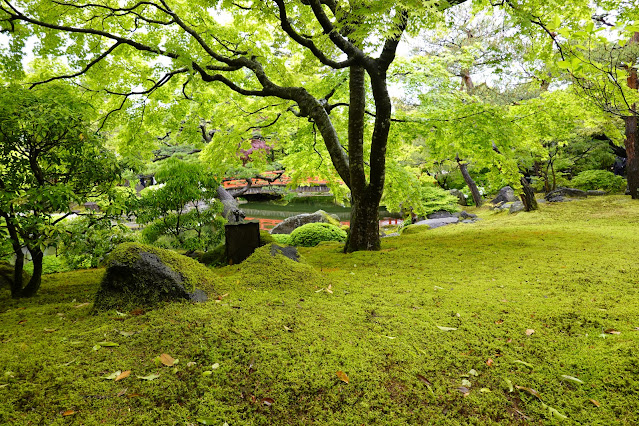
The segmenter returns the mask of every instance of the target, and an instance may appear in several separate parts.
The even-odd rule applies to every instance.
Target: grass
[[[639,203],[624,197],[610,196],[542,206],[538,212],[513,215],[476,210],[482,221],[383,239],[382,251],[342,254],[337,243],[300,250],[307,266],[294,270],[284,261],[260,269],[257,262],[218,269],[217,300],[199,305],[184,303],[168,304],[140,315],[113,311],[91,315],[91,304],[104,270],[86,270],[45,276],[40,295],[30,300],[10,300],[8,290],[0,293],[0,424],[158,424],[272,425],[543,424],[638,424],[639,360],[635,351],[639,344]],[[180,361],[172,367],[158,364],[155,359],[165,352]],[[128,369],[132,374],[119,382],[101,377]],[[119,346],[101,347],[98,342],[114,342]],[[346,373],[348,384],[336,372]],[[279,277],[292,277],[285,284]]]

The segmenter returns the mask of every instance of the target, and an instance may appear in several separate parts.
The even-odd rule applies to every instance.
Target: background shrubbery
[[[614,193],[619,193],[625,191],[627,185],[626,180],[622,176],[618,176],[609,171],[603,170],[587,170],[578,174],[572,181],[572,186],[584,190],[601,190]]]

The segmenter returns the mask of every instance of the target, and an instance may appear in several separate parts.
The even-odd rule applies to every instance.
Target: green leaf
[[[556,417],[560,419],[564,420],[568,418],[566,415],[562,414],[557,410],[543,403],[542,402],[542,406],[543,408],[548,410],[551,416],[552,417]]]
[[[580,384],[584,384],[585,383],[581,380],[575,377],[567,375],[561,375],[560,377],[563,379],[568,380],[572,382]]]
[[[118,347],[119,345],[119,344],[114,342],[102,341],[104,342],[99,342],[95,345],[98,345],[102,347]]]
[[[531,364],[520,360],[516,360],[512,362],[523,365],[532,369],[535,367]]]
[[[196,420],[198,423],[206,425],[215,425],[219,424],[219,421],[217,419],[210,417],[198,417]]]
[[[138,376],[136,375],[137,378],[142,380],[151,381],[159,378],[160,376],[161,375],[153,374],[149,374],[151,375],[143,376]]]
[[[504,379],[504,380],[508,387],[510,393],[512,393],[514,390],[513,384],[511,380],[509,379]]]
[[[115,372],[107,375],[101,376],[100,378],[107,380],[113,380],[121,374],[121,371],[119,370]]]

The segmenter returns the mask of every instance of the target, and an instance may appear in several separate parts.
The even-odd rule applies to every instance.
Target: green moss
[[[638,263],[639,203],[626,197],[608,196],[554,204],[542,204],[538,212],[502,216],[479,208],[480,222],[382,240],[382,251],[342,254],[337,243],[298,249],[318,280],[291,273],[283,259],[272,266],[265,246],[250,263],[220,268],[217,284],[222,300],[205,304],[169,303],[143,315],[91,314],[90,303],[105,270],[86,270],[45,276],[37,298],[13,300],[0,291],[0,424],[24,425],[31,424],[197,424],[197,418],[211,417],[216,424],[293,425],[461,425],[559,424],[546,406],[568,417],[564,424],[603,425],[639,425],[637,366],[639,312]],[[158,366],[152,360],[164,352],[181,361],[173,367]],[[131,370],[131,376],[119,382],[100,378],[119,370]],[[468,397],[459,392],[463,380],[471,381]],[[514,386],[537,389],[541,400]],[[348,385],[337,378],[337,370],[348,374]],[[93,347],[104,341],[118,343],[118,347]],[[160,376],[152,382],[135,378],[152,374]],[[573,376],[585,382],[581,385],[561,376]],[[61,417],[65,410],[75,410],[74,416]],[[274,400],[270,407],[261,402],[264,397]],[[436,326],[457,328],[446,332]]]
[[[288,234],[270,234],[273,239],[275,243],[282,245],[282,244],[287,245],[290,243],[290,235]]]
[[[243,262],[239,266],[242,284],[246,286],[262,289],[283,289],[292,288],[296,289],[307,288],[311,288],[318,285],[320,276],[311,266],[305,263],[302,257],[298,263],[278,253],[274,256],[271,255],[271,244],[259,248]]]
[[[295,229],[290,235],[290,239],[289,243],[292,245],[306,247],[311,247],[315,246],[322,241],[336,241],[343,242],[346,240],[347,234],[338,227],[328,223],[309,223]]]
[[[273,237],[268,231],[264,230],[260,230],[260,246],[262,246],[275,242],[274,238]]]
[[[411,225],[401,228],[401,235],[421,234],[426,232],[430,229],[430,225]]]

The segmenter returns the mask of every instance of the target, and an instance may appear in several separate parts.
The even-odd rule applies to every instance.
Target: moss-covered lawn
[[[0,424],[140,424],[289,425],[554,424],[639,424],[639,203],[623,197],[604,197],[543,206],[538,213],[511,215],[478,210],[482,221],[384,239],[382,252],[341,254],[336,244],[300,250],[317,273],[279,272],[277,266],[261,269],[253,265],[222,268],[216,288],[221,300],[199,305],[175,304],[137,315],[113,311],[91,315],[91,304],[103,270],[47,275],[37,299],[12,301],[6,288],[0,291]],[[167,367],[157,358],[164,353],[180,361]],[[130,371],[130,376],[115,381],[113,373]]]

